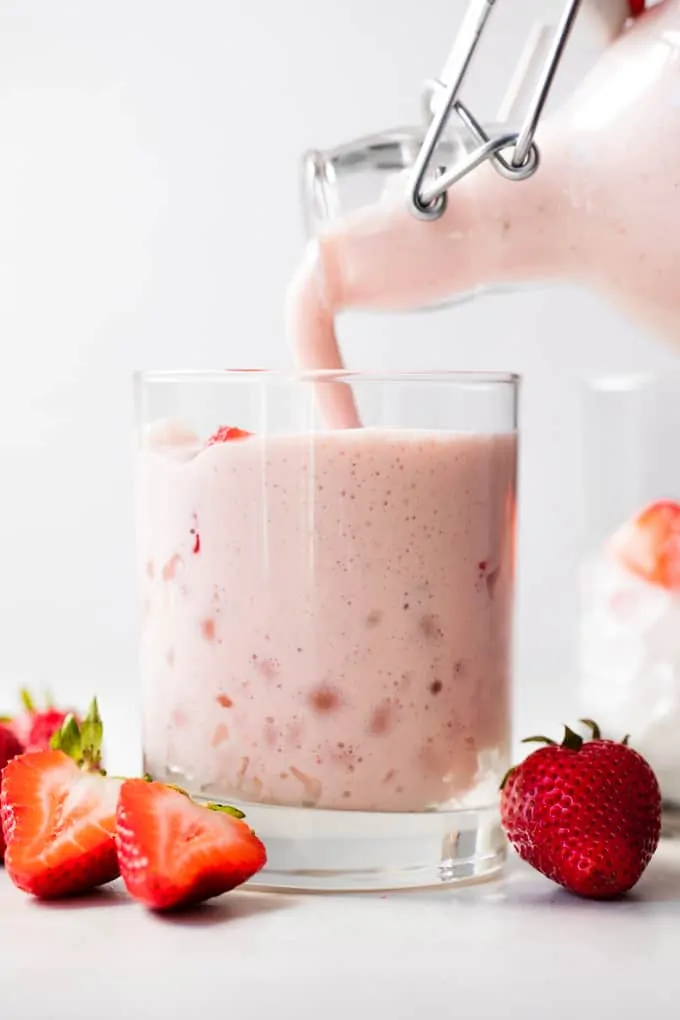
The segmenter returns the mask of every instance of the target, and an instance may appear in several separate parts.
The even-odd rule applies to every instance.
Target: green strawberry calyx
[[[49,711],[55,708],[55,704],[51,692],[47,691],[44,694],[44,708],[39,708],[37,703],[31,692],[26,688],[22,688],[19,693],[20,702],[25,712],[30,715],[36,715],[43,711]]]
[[[578,721],[592,732],[589,738],[585,738],[577,733],[568,726],[564,724],[564,735],[560,744],[548,737],[540,735],[522,739],[523,744],[536,743],[561,748],[575,752],[579,752],[585,743],[589,741],[599,741],[603,739],[600,727],[594,720],[584,718]],[[504,789],[510,777],[516,770],[517,766],[513,766],[506,773],[500,785],[500,791]],[[626,735],[621,743],[625,746],[629,746],[630,735]]]
[[[97,699],[93,698],[87,713],[81,723],[73,714],[67,715],[62,725],[53,735],[50,742],[51,749],[62,751],[75,761],[84,771],[106,775],[102,765],[103,725],[98,706]]]
[[[559,746],[563,748],[575,751],[580,751],[585,739],[578,734],[565,724],[563,740]],[[549,746],[557,746],[556,741],[544,736],[533,736],[523,739],[522,744],[533,743],[538,743],[545,744]],[[594,740],[601,739],[600,731],[597,724],[580,720],[587,725],[591,725],[593,734],[592,739]]]
[[[245,819],[245,813],[233,806],[220,804],[210,802],[199,805],[209,810],[229,815],[237,819]],[[177,784],[162,784],[193,802],[191,803],[196,803],[188,792]],[[147,782],[156,782],[151,775],[146,772],[142,778]]]

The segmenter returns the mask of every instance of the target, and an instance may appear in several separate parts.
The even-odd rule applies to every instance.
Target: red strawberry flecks
[[[550,879],[581,896],[599,899],[616,898],[630,890],[639,880],[656,850],[660,838],[661,796],[658,783],[650,766],[636,751],[622,743],[602,739],[597,725],[590,723],[594,739],[586,741],[566,727],[562,745],[552,742],[531,754],[523,763],[510,771],[503,784],[501,807],[502,823],[509,840],[521,858]]]
[[[672,501],[659,501],[651,505],[617,532],[612,541],[613,552],[625,567],[651,584],[674,591],[680,591],[680,504]]]
[[[253,434],[237,427],[225,426],[221,426],[216,431],[207,441],[206,445],[208,446],[231,441],[244,439],[249,437]]]
[[[201,541],[196,520],[196,515],[194,515],[195,523],[193,527],[191,528],[190,533],[193,539],[192,552],[195,556],[199,554],[201,550]]]
[[[241,813],[229,808],[199,806],[178,789],[142,779],[133,779],[123,783],[118,804],[116,841],[121,874],[129,894],[150,909],[163,910],[195,904],[222,894],[245,882],[266,864],[265,847],[244,821]]]

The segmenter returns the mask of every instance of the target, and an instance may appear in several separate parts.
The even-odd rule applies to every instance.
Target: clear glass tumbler
[[[657,771],[667,810],[667,824],[680,809],[680,455],[680,371],[663,374],[597,379],[588,386],[585,405],[586,518],[584,559],[581,577],[580,656],[580,691],[583,710],[600,723],[608,736],[621,738],[626,734]]]
[[[499,824],[498,790],[509,756],[518,382],[512,375],[439,373],[387,375],[317,373],[306,377],[266,372],[148,372],[138,376],[140,571],[144,620],[141,653],[144,767],[156,779],[181,785],[197,798],[239,805],[268,848],[269,863],[256,884],[283,889],[352,890],[438,885],[492,875],[501,869],[506,849]],[[323,426],[325,399],[339,386],[352,393],[362,427],[334,431]]]

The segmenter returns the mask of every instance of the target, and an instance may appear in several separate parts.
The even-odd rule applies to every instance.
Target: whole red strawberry
[[[5,725],[0,725],[0,770],[3,770],[8,763],[23,752],[24,748],[12,730]],[[2,827],[0,825],[0,864],[4,857],[6,847],[2,831]],[[0,795],[2,788],[2,781],[0,775]]]
[[[117,811],[116,843],[121,876],[130,895],[150,909],[159,911],[196,904],[236,888],[262,869],[267,859],[265,847],[243,819],[243,814],[237,809],[215,805],[199,806],[180,789],[144,779],[126,780],[121,787]]]
[[[596,724],[588,721],[594,739],[586,741],[566,726],[562,745],[543,737],[529,739],[549,745],[534,752],[521,764],[508,773],[502,787],[501,813],[503,827],[510,842],[521,858],[550,879],[581,896],[599,899],[616,898],[633,888],[645,870],[658,846],[661,820],[661,795],[657,780],[649,764],[626,743],[603,739]]]
[[[19,715],[13,718],[8,724],[24,746],[25,752],[36,752],[50,749],[52,738],[60,729],[69,715],[75,715],[80,723],[80,717],[71,710],[63,710],[56,708],[49,700],[44,709],[39,708],[28,691],[22,690],[20,696],[24,711]]]
[[[36,713],[32,721],[28,734],[26,748],[26,752],[35,752],[49,749],[53,736],[62,726],[67,717],[71,714],[54,708],[50,708]]]
[[[6,844],[5,865],[8,876],[18,888],[40,899],[52,899],[84,893],[115,879],[119,873],[115,842],[116,807],[122,780],[107,777],[101,767],[102,723],[95,699],[81,725],[70,715],[55,736],[53,749],[23,754],[13,758],[3,771],[0,798],[0,819]]]

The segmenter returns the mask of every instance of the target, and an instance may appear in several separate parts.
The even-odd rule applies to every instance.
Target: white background
[[[420,82],[440,69],[462,13],[464,0],[142,0],[0,0],[0,333],[4,366],[0,379],[0,708],[11,708],[14,688],[23,681],[76,696],[93,691],[133,698],[136,686],[131,372],[138,367],[214,367],[289,364],[281,317],[284,287],[304,244],[298,198],[299,155],[309,146],[324,146],[418,117]],[[651,342],[591,296],[558,289],[500,297],[417,318],[353,317],[342,324],[346,352],[353,367],[497,367],[525,373],[523,425],[519,693],[524,708],[540,693],[556,695],[569,684],[580,511],[579,379],[587,374],[660,367],[674,363],[670,352]],[[512,1],[502,7],[476,92],[494,108],[531,16],[550,0]]]

